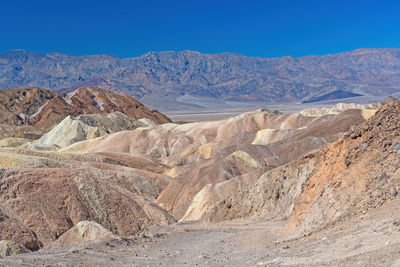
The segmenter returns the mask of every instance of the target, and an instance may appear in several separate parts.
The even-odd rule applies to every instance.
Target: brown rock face
[[[37,114],[29,118],[26,122],[26,124],[35,126],[36,127],[42,129],[46,131],[49,130],[64,119],[67,115],[77,116],[81,113],[72,106],[66,103],[62,96],[57,95],[53,98],[49,100],[40,107]]]
[[[0,181],[0,239],[11,239],[30,249],[37,249],[57,239],[80,221],[95,221],[116,235],[132,235],[155,223],[160,224],[167,224],[175,221],[168,213],[152,203],[165,187],[168,179],[160,173],[168,169],[162,165],[145,158],[119,154],[96,154],[80,155],[40,152],[16,149],[2,149],[0,153],[0,164],[4,167]]]
[[[22,244],[27,248],[31,250],[36,250],[40,248],[42,244],[34,232],[25,225],[19,221],[17,217],[16,217],[10,212],[2,206],[0,204],[0,233],[1,239],[6,240],[12,240],[20,244]]]
[[[118,111],[130,117],[137,118],[148,118],[159,124],[172,121],[169,118],[157,111],[149,109],[132,97],[126,95],[122,95],[109,91],[91,87],[83,87],[76,90],[66,95],[66,101],[76,110],[82,114],[103,113],[110,113]]]
[[[83,88],[79,88],[69,94],[63,95],[56,92],[37,88],[21,88],[0,90],[0,123],[4,124],[20,126],[25,124],[34,126],[40,129],[47,131],[53,127],[69,115],[76,116],[80,114],[107,114],[113,112],[118,111],[132,118],[147,118],[159,123],[170,122],[170,119],[157,111],[149,109],[139,102],[131,97],[96,88],[87,87]]]
[[[4,124],[13,125],[24,125],[27,118],[32,116],[48,101],[59,95],[57,92],[36,88],[17,88],[13,89],[0,90],[0,123]]]

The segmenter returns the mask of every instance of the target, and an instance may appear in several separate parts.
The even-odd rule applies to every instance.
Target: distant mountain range
[[[271,103],[282,102],[311,102],[353,97],[371,98],[400,94],[400,49],[360,49],[349,52],[319,56],[269,58],[249,57],[232,53],[204,54],[193,51],[171,52],[151,52],[137,58],[120,58],[108,55],[72,56],[58,52],[43,54],[21,50],[14,50],[0,54],[0,88],[8,88],[32,86],[51,89],[61,92],[69,92],[79,87],[88,86],[108,89],[136,97],[146,104],[165,110],[170,110],[183,106],[182,98],[216,99],[222,101],[246,101]],[[191,105],[196,105],[194,100]]]

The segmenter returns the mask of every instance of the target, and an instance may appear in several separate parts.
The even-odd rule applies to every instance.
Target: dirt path
[[[275,237],[271,230],[276,229],[280,223],[254,223],[250,225],[246,223],[235,223],[209,226],[195,223],[174,225],[166,227],[152,227],[145,234],[127,239],[100,241],[66,249],[48,250],[17,257],[8,257],[0,260],[0,264],[26,265],[77,266],[105,266],[109,265],[142,266],[203,266],[208,265],[212,266],[250,265],[255,265],[259,262],[268,258],[264,246],[260,246],[260,242],[264,242],[267,247]],[[258,240],[256,246],[254,240]]]
[[[154,226],[140,236],[117,240],[104,240],[65,249],[46,250],[21,256],[0,259],[0,266],[16,265],[21,266],[193,266],[288,266],[292,265],[311,266],[338,265],[343,266],[397,266],[400,262],[400,223],[394,214],[377,213],[376,215],[338,224],[334,227],[305,237],[279,242],[282,238],[278,230],[285,222],[239,221],[216,225],[205,225],[197,223],[178,224],[166,227]]]

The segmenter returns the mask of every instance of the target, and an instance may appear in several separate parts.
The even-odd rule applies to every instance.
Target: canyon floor
[[[291,239],[278,230],[287,222],[283,221],[264,220],[259,218],[240,220],[210,225],[202,224],[197,222],[189,223],[179,223],[167,226],[152,226],[143,234],[127,238],[107,239],[91,242],[67,248],[48,250],[0,259],[0,266],[163,266],[324,266],[330,265],[339,266],[400,266],[400,203],[392,203],[392,205],[384,205],[364,216],[341,222],[332,227],[298,238]]]

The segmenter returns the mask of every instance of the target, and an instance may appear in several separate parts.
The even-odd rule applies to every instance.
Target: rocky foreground
[[[282,114],[263,109],[220,121],[183,124],[169,123],[158,125],[147,120],[132,121],[132,129],[126,128],[130,119],[121,113],[73,116],[68,117],[40,138],[0,148],[0,239],[11,243],[3,243],[2,256],[23,253],[23,256],[6,257],[0,260],[0,264],[19,265],[121,265],[264,265],[385,264],[396,263],[400,239],[397,207],[400,187],[397,180],[400,155],[400,100],[389,99],[386,103],[366,106],[347,104],[328,109],[313,109],[291,114]],[[124,123],[115,124],[116,118]],[[108,121],[110,115],[114,120]]]

